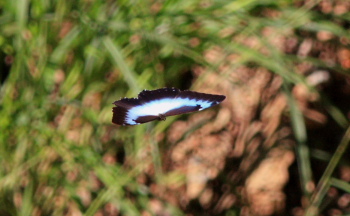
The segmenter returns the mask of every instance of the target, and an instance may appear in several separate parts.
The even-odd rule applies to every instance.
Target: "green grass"
[[[331,32],[335,38],[350,39],[349,32],[341,23],[349,23],[349,11],[343,15],[325,14],[311,8],[318,5],[316,1],[311,5],[296,7],[293,1],[217,1],[205,2],[193,0],[156,2],[152,1],[33,1],[13,1],[7,0],[0,3],[0,45],[1,55],[13,58],[9,75],[0,88],[0,204],[0,215],[65,215],[75,211],[87,215],[106,212],[106,204],[111,205],[122,215],[157,215],[150,206],[151,201],[159,200],[163,209],[171,215],[186,215],[185,208],[157,197],[150,186],[141,181],[140,177],[149,178],[152,183],[160,187],[173,184],[184,184],[185,180],[176,170],[168,171],[163,170],[164,153],[171,147],[165,140],[159,142],[158,136],[165,133],[175,119],[133,127],[117,127],[111,124],[112,102],[122,97],[134,97],[143,89],[154,89],[166,86],[181,86],[181,77],[184,71],[192,70],[195,65],[200,65],[208,69],[202,76],[217,72],[226,58],[235,53],[240,57],[230,66],[232,70],[243,65],[261,67],[282,78],[285,86],[282,90],[288,97],[289,115],[297,144],[296,152],[300,169],[300,182],[304,197],[311,200],[311,206],[322,209],[322,200],[330,186],[336,186],[349,193],[349,184],[331,176],[348,146],[348,132],[341,143],[331,143],[343,149],[335,154],[319,183],[322,191],[306,189],[306,184],[315,181],[310,161],[307,130],[301,110],[291,92],[294,85],[303,85],[315,92],[319,90],[306,84],[305,77],[297,72],[296,63],[306,62],[349,78],[349,70],[333,64],[328,64],[317,58],[299,58],[293,53],[284,53],[269,39],[281,35],[292,35],[302,32],[317,41],[315,35],[321,31]],[[324,108],[345,132],[349,124],[343,110],[324,97]],[[204,53],[214,47],[221,47],[223,56],[219,63],[208,62]],[[278,18],[266,16],[261,12],[268,9],[278,11]],[[268,27],[278,29],[267,37],[261,33]],[[143,176],[149,167],[154,167],[153,176]],[[239,212],[240,206],[233,206],[227,215]],[[229,77],[231,72],[219,74],[224,79]],[[247,38],[256,40],[255,45],[248,44]],[[190,42],[194,39],[201,41],[196,46]],[[335,47],[346,46],[334,41]],[[263,53],[261,49],[269,49],[269,54]],[[145,157],[145,153],[150,152],[151,157]],[[0,80],[5,76],[2,70]],[[201,76],[194,85],[201,82]]]

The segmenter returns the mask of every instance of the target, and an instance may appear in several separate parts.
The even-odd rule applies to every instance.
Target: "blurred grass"
[[[287,96],[289,108],[290,108],[290,112],[295,139],[297,140],[296,151],[300,173],[300,180],[302,189],[305,196],[309,199],[313,191],[312,184],[313,186],[312,172],[309,149],[307,145],[307,134],[306,127],[302,113],[297,104],[297,103],[291,94],[291,90],[285,83],[284,90]]]
[[[319,214],[320,209],[322,202],[328,191],[331,185],[343,189],[349,194],[350,190],[349,184],[335,178],[332,178],[332,175],[349,146],[350,142],[350,127],[348,127],[336,151],[330,161],[320,180],[316,191],[311,199],[310,205],[307,209],[306,214],[307,216],[312,215]]]
[[[348,20],[348,14],[331,18],[305,7],[300,9],[294,5],[294,1],[236,1],[232,2],[170,1],[163,2],[143,1],[120,1],[116,2],[96,1],[68,1],[46,2],[37,0],[31,1],[13,1],[7,0],[0,3],[0,48],[4,54],[13,58],[9,75],[0,90],[0,201],[0,215],[64,215],[67,210],[81,212],[87,215],[93,215],[104,210],[107,203],[111,204],[123,215],[140,215],[145,212],[156,215],[148,205],[153,198],[149,187],[139,182],[138,176],[151,164],[155,164],[156,179],[163,184],[171,181],[174,173],[163,174],[161,168],[162,152],[158,145],[157,138],[174,120],[135,127],[117,128],[111,124],[111,103],[123,96],[134,97],[143,88],[152,89],[170,85],[181,86],[181,72],[191,69],[196,64],[208,67],[215,71],[219,65],[208,63],[202,54],[207,50],[216,46],[223,48],[226,57],[234,53],[240,54],[236,66],[252,64],[263,67],[282,77],[287,85],[305,84],[305,78],[295,72],[294,63],[305,61],[349,75],[348,71],[310,59],[301,59],[289,54],[282,53],[261,35],[261,30],[269,26],[280,28],[281,34],[303,30],[312,32],[327,31],[349,40],[348,31],[332,20]],[[303,158],[300,165],[303,174],[301,184],[312,181],[312,172],[309,159],[306,132],[300,111],[290,96],[291,119],[294,125],[296,138],[304,149],[296,152]],[[273,8],[281,13],[278,19],[264,16],[258,12],[263,8]],[[164,206],[171,216],[184,214],[179,208],[163,201]],[[256,47],[247,46],[243,38],[254,37],[260,42]],[[232,41],[222,30],[230,30],[242,41]],[[108,158],[120,151],[126,152],[116,162]],[[343,127],[349,122],[344,116],[335,114]],[[144,155],[151,148],[153,161],[144,161]],[[261,44],[269,48],[270,56],[260,53]],[[191,45],[191,39],[199,39],[199,45]],[[290,89],[286,89],[287,94],[291,95]],[[303,194],[309,196],[310,190]]]

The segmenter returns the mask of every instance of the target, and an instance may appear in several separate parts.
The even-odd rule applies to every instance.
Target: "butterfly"
[[[224,95],[219,95],[209,94],[186,90],[182,91],[176,88],[166,88],[168,87],[154,90],[144,90],[138,94],[138,98],[123,98],[113,103],[117,107],[113,107],[113,115],[112,122],[118,125],[134,125],[146,123],[155,120],[165,120],[167,116],[172,116],[187,113],[199,111],[206,109],[219,104],[221,102],[226,98]]]

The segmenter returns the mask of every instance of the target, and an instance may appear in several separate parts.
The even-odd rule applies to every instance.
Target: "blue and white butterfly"
[[[135,125],[157,120],[165,120],[167,116],[170,116],[199,111],[209,108],[218,104],[226,98],[224,95],[218,95],[201,93],[187,90],[183,91],[175,88],[163,88],[155,90],[145,90],[139,93],[138,98],[124,98],[113,103],[117,107],[113,107],[113,117],[112,122],[119,125]]]

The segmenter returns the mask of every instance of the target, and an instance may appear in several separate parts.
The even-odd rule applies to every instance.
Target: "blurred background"
[[[77,1],[5,0],[0,3],[0,215],[116,215],[157,215],[161,216],[176,215],[350,215],[350,153],[348,145],[350,138],[349,120],[350,116],[350,2],[346,0],[300,0],[296,1],[252,0],[248,1],[192,0],[167,1],[149,0],[118,1],[86,0]],[[163,121],[134,126],[118,126],[111,123],[113,102],[123,97],[135,97],[143,89],[155,89],[163,87],[172,87],[228,96],[226,100],[214,108],[193,114],[170,117]]]

